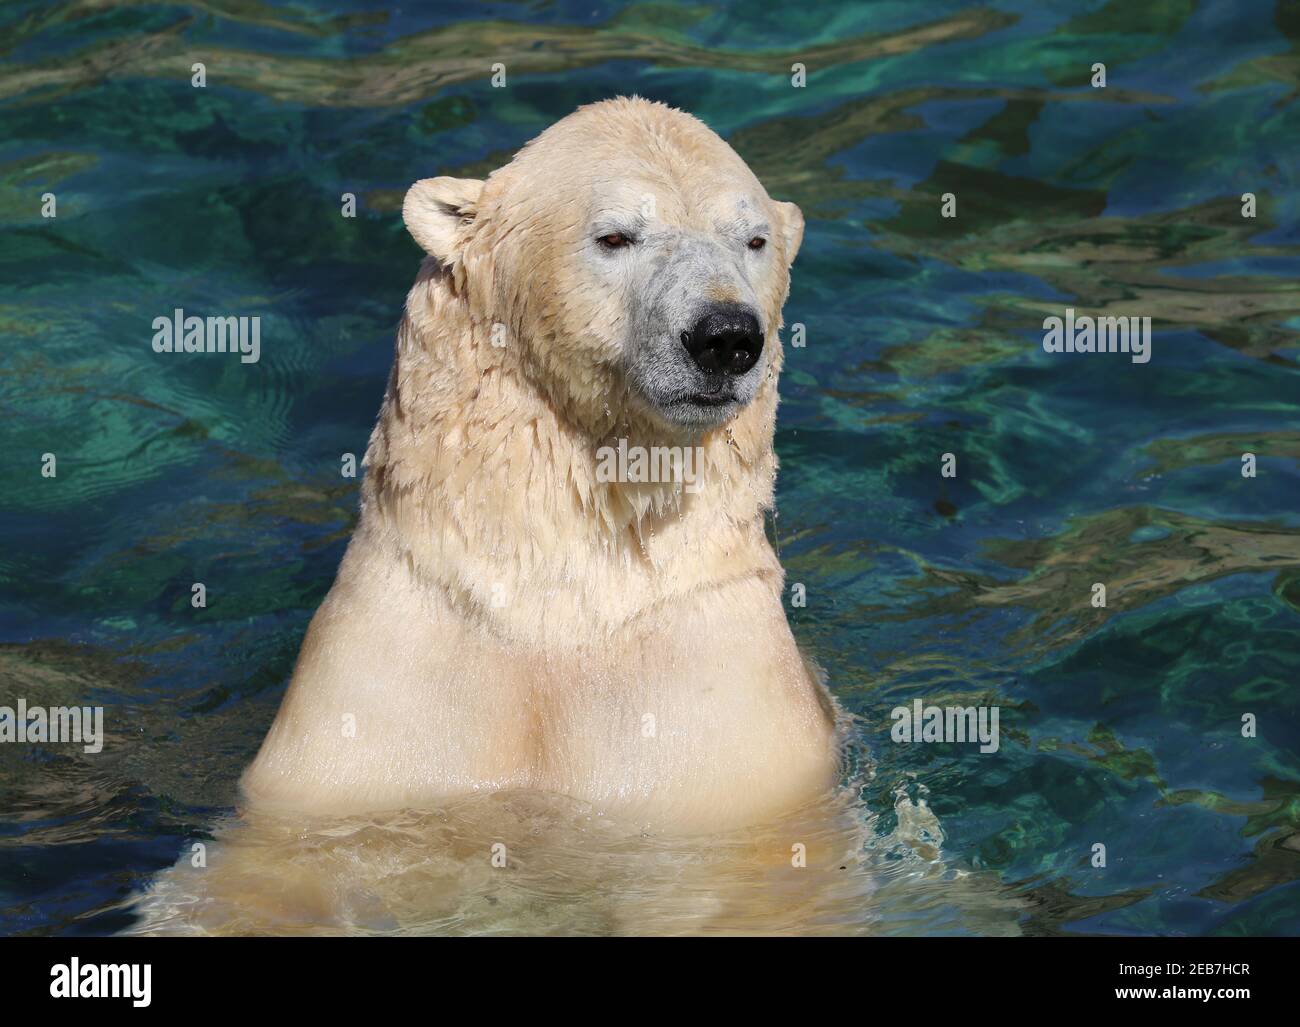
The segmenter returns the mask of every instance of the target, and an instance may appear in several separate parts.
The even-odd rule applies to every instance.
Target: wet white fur
[[[521,788],[554,791],[664,829],[692,831],[759,821],[799,805],[829,788],[837,772],[833,706],[796,648],[782,607],[782,571],[763,530],[776,469],[772,445],[781,355],[777,330],[803,223],[796,207],[772,201],[736,153],[697,119],[661,105],[621,98],[584,108],[550,128],[484,182],[441,178],[413,185],[404,212],[408,228],[429,255],[408,297],[388,390],[367,454],[360,522],[331,590],[311,624],[282,709],[242,785],[250,805],[329,814],[427,805],[465,793]],[[767,338],[751,401],[715,427],[682,425],[659,415],[636,373],[651,346],[666,362],[678,323],[707,300],[756,305]],[[633,445],[699,445],[705,453],[703,487],[598,482],[596,450],[623,437]],[[625,215],[650,194],[652,249],[613,258],[594,249],[592,233],[612,211]],[[730,254],[756,224],[771,233],[764,255]],[[674,251],[689,255],[686,271],[671,262]]]

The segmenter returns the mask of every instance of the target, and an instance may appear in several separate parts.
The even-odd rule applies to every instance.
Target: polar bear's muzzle
[[[686,326],[678,331],[652,332],[648,341],[637,348],[630,369],[630,379],[640,396],[660,418],[672,424],[694,430],[708,430],[729,420],[756,396],[764,358],[764,331],[756,311],[747,303],[711,301],[680,321]]]
[[[691,432],[712,430],[730,420],[755,398],[770,355],[755,282],[767,283],[764,251],[747,247],[736,238],[695,231],[666,230],[646,235],[621,264],[632,300],[623,337],[623,365],[630,385],[658,419]],[[606,268],[611,261],[604,253],[598,267]]]

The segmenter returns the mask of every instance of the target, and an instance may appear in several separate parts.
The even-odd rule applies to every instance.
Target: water
[[[1023,2],[989,4],[487,4],[466,24],[456,5],[210,3],[198,5],[7,3],[0,13],[0,466],[0,702],[104,704],[109,739],[97,757],[68,746],[0,746],[0,932],[75,934],[192,926],[311,932],[747,930],[1000,933],[1296,934],[1300,929],[1300,562],[1299,13],[1287,2]],[[355,519],[356,481],[339,477],[340,453],[363,453],[390,363],[393,328],[419,259],[397,216],[404,187],[427,174],[482,175],[577,104],[632,90],[692,110],[732,142],[775,197],[799,203],[809,221],[785,320],[806,325],[807,346],[788,350],[777,445],[782,462],[776,530],[785,567],[810,597],[790,621],[857,722],[844,793],[789,823],[690,844],[630,835],[555,797],[517,795],[334,825],[255,824],[229,835],[236,780],[271,720],[309,617],[327,589]],[[149,349],[151,319],[177,308],[262,314],[262,361],[158,357]],[[1002,749],[889,743],[890,709],[913,700],[1001,706]],[[1063,310],[1153,317],[1153,360],[1043,353],[1041,320]],[[193,844],[248,856],[224,887],[237,912],[194,906]],[[793,881],[775,842],[794,832],[843,858]],[[504,836],[522,861],[509,881],[484,871],[483,845]],[[293,894],[285,875],[307,860],[316,872],[312,895]],[[188,858],[142,909],[132,899],[183,854]],[[209,584],[208,607],[190,607],[193,581]],[[358,196],[358,218],[339,217],[341,193]],[[192,62],[207,63],[207,89],[190,87]],[[1242,452],[1258,454],[1258,477],[1241,477]],[[43,453],[58,455],[58,478],[39,476]],[[1105,609],[1088,604],[1095,581],[1109,584]],[[945,192],[957,194],[957,219],[938,216]],[[1258,217],[1241,217],[1241,193],[1257,194]],[[40,217],[42,193],[57,195],[57,219]],[[507,88],[488,85],[495,61],[507,64]],[[809,69],[806,89],[789,84],[794,61]],[[938,475],[946,452],[958,456],[956,479]]]

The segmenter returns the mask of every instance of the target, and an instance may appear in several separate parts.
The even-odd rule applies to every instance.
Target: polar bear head
[[[546,130],[485,181],[442,177],[418,181],[406,195],[403,212],[407,228],[467,303],[475,323],[496,328],[502,349],[570,422],[600,432],[636,421],[652,430],[700,435],[734,420],[760,396],[775,404],[775,380],[781,357],[778,330],[792,262],[802,239],[803,217],[794,203],[774,201],[736,153],[702,122],[684,112],[637,98],[620,98],[583,107]]]

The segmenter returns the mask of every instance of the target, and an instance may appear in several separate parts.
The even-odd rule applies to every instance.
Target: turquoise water
[[[131,926],[128,898],[233,809],[236,783],[275,711],[308,619],[328,588],[355,519],[356,481],[339,477],[339,454],[363,453],[388,373],[394,327],[420,258],[398,217],[404,187],[432,173],[480,177],[577,104],[632,91],[691,110],[728,139],[776,198],[797,201],[809,222],[785,317],[806,326],[807,346],[788,349],[777,444],[782,463],[775,532],[790,580],[807,585],[808,606],[789,611],[793,627],[857,722],[855,748],[874,769],[858,784],[870,834],[894,833],[897,795],[924,796],[941,826],[944,858],[996,882],[1029,933],[1300,934],[1300,232],[1300,7],[1280,2],[1060,2],[689,5],[581,3],[456,5],[266,4],[251,0],[162,5],[71,1],[0,8],[0,537],[0,702],[104,704],[108,739],[97,757],[67,746],[0,746],[0,933],[106,933]],[[261,315],[262,361],[157,356],[150,348],[152,318],[175,309]],[[890,743],[891,708],[913,701],[1001,707],[1002,749]],[[1043,319],[1069,306],[1085,313],[1152,317],[1152,359],[1043,352]],[[209,583],[207,608],[190,606],[193,581]],[[957,478],[939,476],[941,454],[957,456]],[[1105,609],[1089,605],[1096,581],[1109,585]],[[190,86],[193,62],[206,63],[207,88]],[[492,63],[507,65],[507,87],[490,87]],[[338,216],[345,192],[357,196],[357,218]],[[56,195],[57,218],[41,217],[42,194]],[[40,476],[46,452],[57,454],[57,478]],[[791,87],[792,63],[807,66],[807,86]],[[1240,474],[1245,451],[1257,454],[1257,477]],[[1242,218],[1244,192],[1257,196],[1257,217]],[[1242,715],[1254,714],[1258,737],[1242,738]],[[1105,88],[1090,85],[1094,62],[1106,64]],[[1106,868],[1090,865],[1094,843],[1106,845]],[[951,191],[958,217],[938,213]]]

